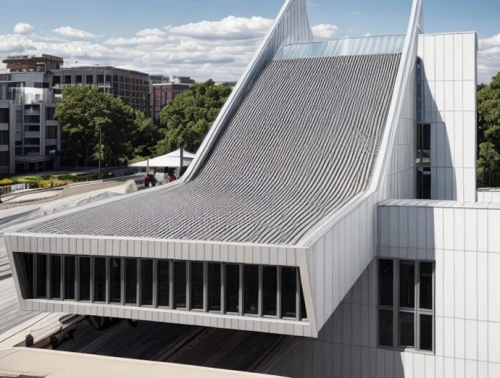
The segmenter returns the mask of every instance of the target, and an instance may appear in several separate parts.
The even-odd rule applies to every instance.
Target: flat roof
[[[109,357],[31,348],[14,348],[0,351],[0,376],[12,377],[41,378],[56,376],[62,378],[113,377],[140,377],[159,378],[168,377],[172,378],[199,377],[213,378],[264,377],[263,373],[259,374],[177,364]],[[273,377],[268,375],[264,376]]]
[[[133,70],[129,70],[115,67],[111,66],[80,66],[76,67],[64,67],[58,70],[52,70],[53,73],[57,73],[59,72],[63,73],[64,71],[93,70],[113,70],[126,73],[135,74],[143,76],[147,76],[149,79],[149,74],[142,72]]]

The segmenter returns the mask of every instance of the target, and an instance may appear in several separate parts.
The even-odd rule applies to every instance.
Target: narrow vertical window
[[[433,351],[433,315],[421,314],[420,317],[420,349],[422,350]]]
[[[51,299],[61,299],[61,256],[54,256],[50,256],[51,267]]]
[[[226,267],[226,312],[235,313],[239,312],[239,265],[232,265],[228,264]]]
[[[126,278],[125,276],[126,282],[126,304],[137,304],[137,259],[127,259],[126,262]]]
[[[303,320],[307,319],[307,312],[305,304],[304,293],[302,289],[301,294],[300,300],[301,312],[301,319]]]
[[[199,262],[191,262],[191,284],[190,286],[191,294],[190,298],[191,302],[191,309],[203,309],[203,292],[204,282],[203,269],[204,271],[203,263]]]
[[[208,307],[210,311],[221,311],[221,263],[209,263],[208,266]]]
[[[153,305],[153,260],[142,260],[141,263],[141,305]]]
[[[47,298],[47,287],[46,283],[47,277],[47,255],[38,255],[37,258],[37,287],[36,298]]]
[[[245,265],[244,268],[244,314],[258,314],[258,303],[259,281],[259,267],[256,265]]]
[[[385,306],[393,306],[393,283],[394,269],[392,260],[381,259],[378,261],[379,279],[379,304]]]
[[[186,261],[175,261],[174,265],[175,269],[174,274],[174,282],[175,304],[175,308],[186,308],[186,291],[187,287],[186,282]]]
[[[263,269],[263,315],[276,316],[277,314],[277,267],[264,266]]]
[[[379,344],[382,346],[393,346],[393,310],[379,310]]]
[[[20,260],[20,264],[16,264],[22,272],[23,281],[23,294],[24,298],[33,298],[33,277],[34,273],[33,258],[33,254],[22,253],[20,254],[16,254],[16,261]]]
[[[282,317],[295,318],[296,316],[296,293],[297,289],[296,268],[290,267],[283,267],[281,277],[282,277],[281,290],[281,299]]]
[[[79,296],[80,300],[86,301],[90,300],[90,281],[91,277],[90,264],[90,257],[79,257]]]
[[[110,261],[110,288],[109,286],[110,293],[109,297],[111,303],[121,303],[121,258],[111,258]]]
[[[420,290],[420,308],[425,309],[432,310],[433,308],[432,298],[433,288],[432,278],[433,272],[433,264],[426,262],[420,262],[420,282],[419,286]]]
[[[76,263],[76,257],[72,256],[65,256],[64,270],[64,295],[65,299],[69,299],[74,300],[75,298],[75,284],[76,266],[75,261]]]
[[[158,263],[158,305],[163,307],[167,307],[170,305],[169,300],[170,278],[170,269],[169,265],[170,265],[168,260],[159,260]]]
[[[414,313],[400,312],[399,315],[399,335],[400,337],[399,346],[404,347],[409,347],[413,348],[415,346],[414,339],[414,333],[415,325],[414,323],[415,317]]]
[[[415,308],[415,266],[414,262],[410,261],[400,261],[400,276],[399,280],[400,292],[400,301],[399,306],[403,308]]]
[[[94,300],[97,302],[106,302],[106,262],[105,258],[95,258],[94,263]]]

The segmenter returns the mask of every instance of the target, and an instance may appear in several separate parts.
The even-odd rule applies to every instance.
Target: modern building
[[[89,66],[87,67],[80,67],[64,68],[53,71],[53,78],[52,85],[55,90],[59,92],[64,88],[74,86],[97,86],[102,93],[110,94],[123,100],[124,103],[129,105],[138,110],[142,111],[149,116],[150,108],[150,90],[149,75],[141,72],[116,68],[107,66]]]
[[[6,68],[10,70],[10,72],[46,72],[54,70],[59,70],[63,64],[63,58],[46,54],[42,54],[42,56],[30,56],[26,55],[22,56],[10,56],[3,60],[3,63],[6,64]]]
[[[175,96],[188,90],[189,90],[190,84],[170,83],[158,83],[152,85],[152,108],[153,110],[152,115],[154,120],[157,121],[160,119],[160,115],[161,111],[165,105],[171,103]]]
[[[58,152],[61,148],[61,131],[58,123],[55,119],[56,96],[50,86],[51,71],[7,72],[0,74],[0,174],[9,174],[49,170],[58,167]]]
[[[406,35],[314,41],[308,19],[306,0],[287,0],[257,53],[233,91],[183,178],[173,184],[86,206],[27,223],[5,236],[22,309],[133,319],[287,335],[294,340],[274,358],[268,373],[296,377],[500,377],[500,232],[500,204],[476,201],[476,104],[477,36],[474,32],[435,34],[424,34],[421,0],[414,0]],[[169,208],[169,216],[140,221],[137,215],[154,208]]]

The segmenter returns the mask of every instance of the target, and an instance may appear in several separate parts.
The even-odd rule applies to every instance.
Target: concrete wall
[[[430,123],[432,132],[431,141],[431,166],[432,198],[462,201],[476,201],[476,195],[476,117],[477,109],[476,92],[477,44],[475,32],[467,33],[441,34],[423,34],[419,36],[418,56],[422,59],[423,65],[422,87],[423,97],[422,122]]]
[[[465,207],[454,202],[418,201],[388,202],[379,208],[378,256],[393,258],[435,261],[435,345],[433,353],[377,348],[377,290],[376,261],[372,262],[356,282],[320,332],[318,340],[302,339],[278,361],[270,373],[296,377],[419,377],[423,378],[462,377],[496,378],[500,376],[500,279],[498,272],[500,264],[500,237],[497,229],[500,224],[500,205],[475,203]]]

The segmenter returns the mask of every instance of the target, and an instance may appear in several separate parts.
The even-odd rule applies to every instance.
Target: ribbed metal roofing
[[[303,235],[325,216],[333,212],[367,187],[388,112],[401,54],[350,56],[272,61],[263,72],[212,149],[197,177],[183,184],[141,194],[63,216],[24,228],[18,232],[138,237],[153,238],[282,244],[296,244]]]

